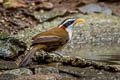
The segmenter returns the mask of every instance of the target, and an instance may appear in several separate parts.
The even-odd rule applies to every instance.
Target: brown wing
[[[46,43],[57,42],[61,41],[61,37],[55,36],[42,36],[36,39],[32,42],[32,45],[37,44],[42,44]]]

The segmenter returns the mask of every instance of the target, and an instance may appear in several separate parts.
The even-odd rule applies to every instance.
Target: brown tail
[[[43,48],[43,46],[33,46],[28,52],[20,63],[19,65],[20,67],[25,66],[28,64],[29,60],[32,56],[38,49]]]

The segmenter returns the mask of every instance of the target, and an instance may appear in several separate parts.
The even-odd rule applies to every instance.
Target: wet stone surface
[[[4,70],[8,70],[18,68],[18,66],[16,62],[14,61],[10,61],[0,60],[0,69]]]
[[[117,80],[118,79],[119,80],[120,76],[119,78],[119,73],[111,73],[103,71],[95,70],[91,68],[79,68],[66,66],[65,68],[65,66],[63,67],[58,68],[60,69],[60,73],[66,73],[67,74],[68,73],[69,74],[77,77],[81,80],[94,80],[92,79],[97,80]]]
[[[8,70],[6,71],[0,72],[0,76],[2,74],[12,74],[17,76],[26,75],[32,75],[34,73],[29,69],[25,68],[21,68],[19,69]]]
[[[46,21],[51,20],[57,17],[64,16],[66,14],[67,10],[65,9],[60,9],[58,10],[46,11],[46,12],[42,10],[38,12],[34,12],[33,15],[34,15],[36,19],[39,19],[37,20],[41,23]]]
[[[96,13],[101,13],[105,14],[110,15],[112,14],[112,10],[105,6],[103,7],[97,4],[89,4],[87,5],[86,5],[82,7],[79,8],[79,11],[85,14],[85,13],[89,14]]]
[[[0,39],[1,39],[5,38],[9,36],[9,34],[3,31],[0,31]]]
[[[57,69],[54,67],[46,67],[42,68],[38,67],[40,68],[35,68],[35,74],[43,74],[54,73],[58,73],[59,72],[58,69]]]
[[[18,76],[11,74],[0,74],[0,80],[15,80]]]
[[[47,65],[50,65],[54,67],[59,67],[57,66],[65,65],[78,67],[82,68],[81,67],[83,68],[92,66],[90,67],[92,67],[99,70],[103,70],[111,72],[120,72],[120,66],[116,64],[112,65],[108,64],[108,62],[104,62],[103,60],[103,62],[99,61],[95,61],[89,60],[79,57],[75,58],[76,57],[60,57],[53,55],[55,56],[51,55],[53,56],[49,55],[43,57],[45,58],[41,58],[44,56],[38,55],[37,59],[35,60],[38,61],[38,64],[43,63],[50,63]]]
[[[7,37],[9,38],[4,38],[0,39],[0,56],[4,58],[12,58],[17,56],[20,55],[20,51],[22,53],[26,50],[26,46],[24,42],[20,41],[19,40],[12,37]]]
[[[30,78],[30,80],[34,79],[37,80],[41,79],[43,80],[49,78],[49,80],[57,79],[58,80],[92,80],[94,79],[97,80],[95,79],[100,80],[106,80],[104,79],[109,80],[114,80],[118,79],[119,80],[120,76],[119,78],[119,73],[116,72],[114,73],[107,72],[103,70],[97,70],[92,67],[82,68],[75,67],[65,66],[60,66],[57,68],[55,69],[60,72],[52,71],[50,70],[50,66],[44,65],[44,68],[42,65],[42,67],[40,66],[34,69],[37,73],[36,73],[33,75],[26,76],[22,75],[24,76],[20,76],[16,79],[20,80],[18,79],[23,80],[21,79],[25,80],[29,80]],[[48,71],[43,71],[46,69]],[[44,73],[41,73],[42,72]]]
[[[58,74],[52,73],[54,74],[45,74],[39,75],[39,74],[28,76],[22,76],[16,79],[17,80],[60,80],[60,75]]]

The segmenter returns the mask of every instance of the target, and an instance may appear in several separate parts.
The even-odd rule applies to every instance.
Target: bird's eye
[[[73,22],[74,21],[69,21],[65,24],[71,25]]]

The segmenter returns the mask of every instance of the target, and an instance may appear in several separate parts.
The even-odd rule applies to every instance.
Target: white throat
[[[72,36],[73,28],[72,30],[73,25],[70,25],[70,26],[66,28],[67,33],[68,31],[69,36],[69,40],[73,39],[72,38]]]

